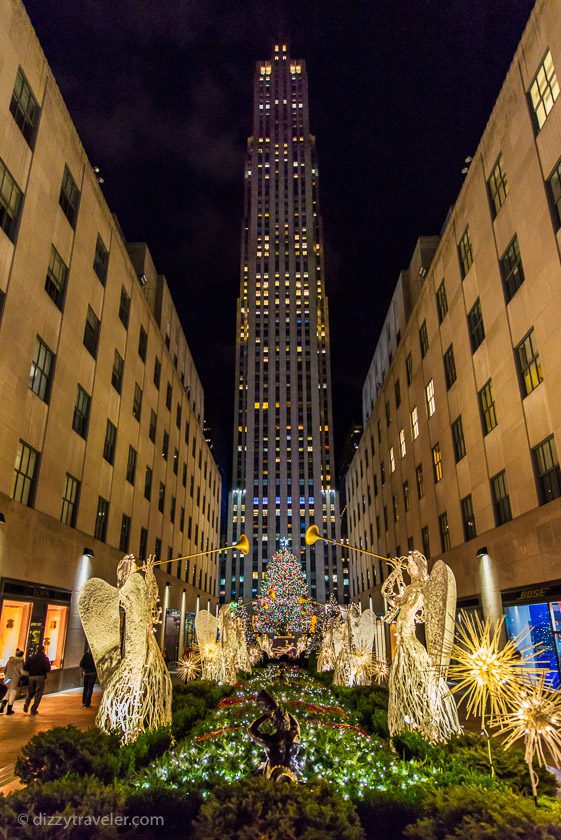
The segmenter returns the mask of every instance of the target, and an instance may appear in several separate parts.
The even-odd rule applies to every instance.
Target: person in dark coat
[[[33,699],[33,703],[30,714],[34,715],[38,713],[38,707],[43,694],[47,674],[51,669],[51,663],[45,653],[44,646],[42,644],[35,654],[28,658],[24,664],[24,669],[29,675],[29,681],[28,690],[23,709],[26,714]]]
[[[85,652],[79,664],[83,674],[83,685],[82,706],[89,708],[91,704],[91,701],[94,685],[97,679],[97,673],[94,659],[89,646]]]

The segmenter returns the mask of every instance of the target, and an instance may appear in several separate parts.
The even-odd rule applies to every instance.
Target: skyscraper
[[[315,139],[310,132],[306,63],[290,58],[286,44],[275,45],[271,60],[257,62],[254,86],[253,134],[248,141],[245,174],[245,203],[242,233],[240,296],[238,302],[233,476],[229,504],[229,540],[246,531],[253,546],[249,556],[229,555],[223,562],[220,591],[223,600],[254,599],[266,565],[281,540],[288,540],[294,553],[301,556],[312,598],[322,601],[332,592],[342,599],[343,587],[340,558],[334,547],[321,543],[306,549],[303,538],[307,526],[314,521],[324,535],[335,538],[339,535],[338,502],[334,476],[328,311],[324,282],[323,249]]]

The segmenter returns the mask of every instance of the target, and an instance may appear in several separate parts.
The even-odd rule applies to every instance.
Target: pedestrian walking
[[[83,685],[82,706],[89,708],[91,704],[91,701],[94,685],[97,679],[97,673],[94,659],[89,646],[85,652],[79,664],[83,674]]]
[[[34,715],[38,713],[38,707],[44,691],[46,677],[51,668],[51,663],[45,653],[43,645],[40,645],[36,653],[27,659],[24,664],[24,669],[29,675],[29,684],[23,710],[26,714],[33,699],[31,714]]]
[[[4,711],[5,706],[7,705],[6,715],[13,715],[13,705],[18,693],[21,678],[26,674],[24,667],[24,651],[18,648],[14,656],[10,657],[5,667],[5,686],[7,686],[7,696],[0,704],[0,714]]]

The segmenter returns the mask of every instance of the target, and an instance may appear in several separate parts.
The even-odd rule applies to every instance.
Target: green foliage
[[[225,685],[218,685],[209,681],[195,680],[179,685],[175,685],[173,689],[172,704],[172,712],[177,711],[197,701],[201,701],[205,706],[207,712],[216,706],[221,699],[232,694],[234,690],[233,686]]]
[[[82,775],[95,774],[103,780],[109,781],[112,775],[111,766],[112,758],[118,750],[119,742],[117,737],[104,734],[96,729],[81,731],[74,726],[64,726],[37,733],[24,747],[16,762],[15,772],[22,782],[30,783],[36,780],[52,781],[67,773],[76,773]]]
[[[496,790],[491,797],[488,790],[474,785],[463,785],[431,789],[424,804],[427,815],[405,829],[404,836],[413,840],[445,840],[457,838],[469,838],[473,840],[555,840],[561,837],[561,809],[558,803],[549,802],[542,808],[536,808],[533,801],[506,790]]]
[[[416,732],[406,730],[392,738],[392,743],[396,751],[404,760],[409,761],[413,759],[422,761],[426,759],[431,749],[429,744]]]
[[[337,698],[355,713],[361,726],[370,732],[376,732],[374,725],[374,716],[380,710],[388,711],[388,692],[386,688],[379,686],[359,686],[351,688],[340,686],[332,686],[333,691]],[[377,724],[383,719],[377,716]]]
[[[290,784],[276,784],[260,778],[252,778],[216,790],[202,807],[199,816],[195,821],[195,840],[262,840],[265,836],[269,840],[364,840],[365,836],[354,807],[351,803],[339,797],[333,788],[325,784],[314,785],[313,788]]]
[[[386,739],[389,739],[388,715],[387,710],[379,708],[375,710],[371,718],[371,729],[372,733]]]
[[[356,803],[357,811],[368,840],[394,840],[402,836],[403,829],[421,817],[423,812],[422,803],[424,795],[424,788],[419,785],[414,787],[390,791],[382,791],[375,789],[367,792],[363,800]]]
[[[190,829],[192,822],[199,812],[202,800],[196,793],[172,790],[164,786],[160,786],[145,790],[139,790],[129,794],[126,801],[124,812],[129,821],[136,817],[164,816],[164,826],[158,830],[154,825],[146,826],[144,830],[137,829],[134,835],[135,838],[159,836],[166,836],[170,838],[180,837],[186,840],[192,836]]]
[[[169,727],[162,727],[155,730],[150,730],[143,733],[134,741],[120,748],[114,758],[113,767],[114,778],[126,778],[139,769],[149,764],[164,754],[170,747],[172,743],[172,737]]]

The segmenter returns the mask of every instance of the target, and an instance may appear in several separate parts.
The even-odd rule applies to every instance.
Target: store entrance
[[[61,669],[63,662],[69,610],[70,593],[56,592],[13,581],[5,581],[0,607],[0,663],[4,663],[12,656],[18,648],[24,651],[26,657],[34,654],[40,645],[44,645],[46,654],[50,661],[52,669]],[[57,603],[51,595],[59,596],[61,601],[65,599],[68,603]],[[47,597],[32,597],[43,595]]]

